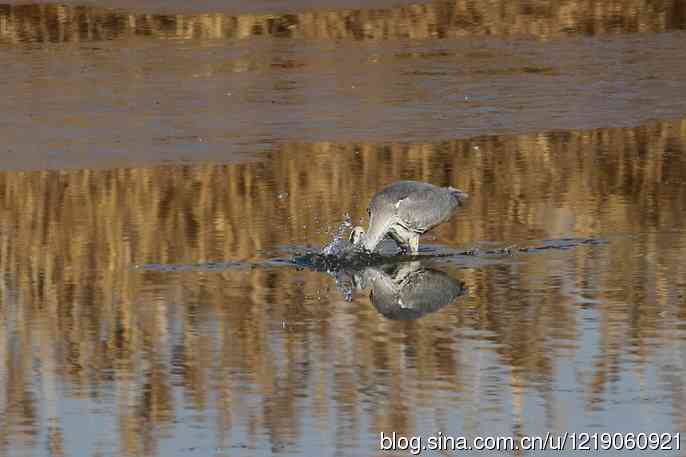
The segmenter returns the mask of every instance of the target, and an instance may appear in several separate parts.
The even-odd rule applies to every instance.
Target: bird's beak
[[[349,241],[351,244],[356,245],[360,243],[365,233],[363,229],[361,227],[357,226],[358,227],[354,227],[349,236]]]

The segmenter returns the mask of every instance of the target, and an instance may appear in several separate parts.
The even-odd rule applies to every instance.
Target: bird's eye
[[[369,208],[367,208],[367,212],[368,216],[371,216],[371,212]]]

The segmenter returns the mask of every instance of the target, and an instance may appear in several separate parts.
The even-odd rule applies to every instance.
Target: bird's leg
[[[408,242],[411,254],[415,256],[418,252],[419,248],[418,249],[419,243],[419,235],[415,233],[416,234],[411,234],[409,239]]]
[[[418,253],[419,234],[413,232],[401,226],[399,227],[394,227],[388,234],[393,238],[400,250],[402,255],[406,255],[408,254],[413,255]]]
[[[397,228],[392,228],[389,232],[389,236],[393,239],[397,246],[400,250],[400,255],[406,255],[410,249],[408,241],[398,230]]]

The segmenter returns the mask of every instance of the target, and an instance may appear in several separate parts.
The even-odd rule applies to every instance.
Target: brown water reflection
[[[686,337],[686,273],[683,261],[686,250],[686,119],[650,123],[639,127],[489,137],[426,144],[288,143],[251,163],[175,165],[125,169],[17,172],[0,172],[1,358],[2,453],[26,452],[72,455],[78,450],[105,455],[211,455],[313,455],[327,448],[326,455],[377,455],[378,432],[474,434],[543,433],[548,430],[686,431],[686,415],[683,410]],[[405,177],[465,188],[474,198],[453,223],[441,226],[427,242],[463,248],[486,242],[502,245],[569,236],[604,237],[609,245],[519,256],[479,266],[445,261],[433,267],[466,284],[470,296],[416,321],[389,321],[376,311],[364,293],[345,303],[324,274],[274,266],[230,268],[218,272],[140,271],[134,265],[265,259],[279,255],[281,246],[324,245],[346,212],[361,219],[370,196],[385,184]]]
[[[432,2],[381,8],[318,10],[283,14],[253,14],[231,15],[223,13],[183,14],[155,14],[123,11],[98,7],[45,4],[27,5],[0,5],[0,42],[76,42],[121,39],[141,36],[183,39],[239,39],[257,36],[283,37],[303,39],[409,39],[454,38],[468,36],[501,36],[524,35],[545,39],[574,35],[600,35],[612,33],[662,32],[686,27],[686,3],[682,0],[581,1],[577,0],[556,1],[542,0],[493,1],[469,0],[452,1],[438,0]]]
[[[686,109],[685,1],[440,1],[407,4],[330,0],[313,9],[303,0],[227,5],[223,2],[118,2],[112,10],[106,0],[88,4],[0,5],[0,384],[0,455],[378,455],[378,433],[502,435],[586,431],[685,432],[686,268]],[[415,179],[462,188],[473,195],[466,209],[421,242],[437,249],[541,245],[546,240],[571,237],[604,239],[608,243],[491,258],[456,258],[398,267],[404,275],[423,270],[454,290],[417,320],[396,320],[395,302],[365,289],[346,302],[329,275],[285,265],[292,252],[326,244],[346,214],[359,221],[372,194],[396,179]],[[145,268],[153,263],[194,268]]]
[[[613,127],[633,127],[654,119],[673,119],[685,117],[686,57],[683,0],[671,2],[530,2],[445,2],[355,10],[307,11],[278,16],[253,14],[165,15],[80,6],[44,4],[0,7],[0,84],[1,169],[41,169],[134,167],[166,161],[235,161],[296,142],[373,143],[406,141],[414,144],[486,135]],[[357,40],[358,35],[390,39]],[[580,37],[587,30],[593,37]]]

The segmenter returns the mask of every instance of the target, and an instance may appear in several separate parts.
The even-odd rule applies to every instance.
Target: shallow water
[[[686,47],[684,1],[563,2],[347,2],[332,0],[311,11],[304,2],[207,3],[118,3],[56,4],[0,5],[0,315],[0,447],[2,455],[82,455],[353,456],[396,455],[378,450],[380,434],[514,437],[579,432],[686,433],[686,266]],[[355,269],[334,267],[317,256],[345,219],[366,222],[366,204],[375,192],[397,179],[414,179],[461,188],[472,196],[456,217],[422,238],[418,258],[398,258],[389,244],[381,261]],[[662,450],[656,455],[684,455],[684,451]],[[426,450],[422,455],[462,455]]]

